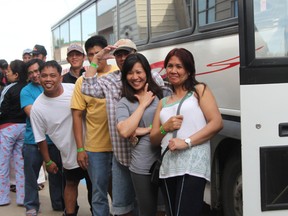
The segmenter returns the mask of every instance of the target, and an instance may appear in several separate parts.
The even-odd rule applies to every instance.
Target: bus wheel
[[[241,159],[238,157],[231,157],[227,162],[225,167],[224,169],[222,185],[223,209],[224,216],[242,216],[243,214],[243,209],[242,188],[242,180],[241,163]]]

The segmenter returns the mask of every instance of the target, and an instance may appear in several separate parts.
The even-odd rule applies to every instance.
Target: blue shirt
[[[40,85],[35,84],[31,82],[22,89],[20,95],[21,108],[23,109],[27,106],[29,105],[33,105],[34,102],[37,98],[43,91],[43,87]],[[32,144],[36,145],[35,139],[33,133],[30,119],[27,115],[26,122],[26,128],[24,142],[26,144]],[[53,144],[49,137],[47,136],[46,135],[46,140],[48,144]]]

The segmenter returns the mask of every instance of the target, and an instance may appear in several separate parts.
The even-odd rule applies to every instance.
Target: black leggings
[[[151,181],[151,176],[149,175],[143,175],[130,172],[137,199],[139,210],[139,216],[155,216],[157,211],[157,205],[158,187],[152,184]]]
[[[180,176],[168,178],[164,179],[161,185],[161,190],[163,194],[167,216],[199,216],[201,212],[203,204],[203,200],[204,192],[206,181],[204,178],[196,177],[197,176],[183,175],[185,176]]]

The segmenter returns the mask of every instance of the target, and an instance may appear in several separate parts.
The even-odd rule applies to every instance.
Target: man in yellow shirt
[[[81,88],[83,80],[82,76],[77,79],[72,99],[71,106],[73,118],[73,128],[77,146],[77,159],[78,163],[83,169],[87,169],[92,183],[92,208],[94,216],[98,216],[109,215],[109,207],[107,195],[112,164],[112,145],[110,139],[106,109],[106,99],[100,99],[88,96],[81,93]],[[107,46],[107,41],[103,36],[96,35],[88,39],[85,43],[85,49],[90,63],[94,55]],[[119,69],[117,66],[107,64],[107,60],[101,60],[98,64],[97,72],[99,77]],[[82,129],[83,119],[85,119],[86,133],[84,134]],[[82,139],[84,135],[86,139]]]

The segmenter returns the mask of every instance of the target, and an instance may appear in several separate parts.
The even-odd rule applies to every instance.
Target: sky
[[[0,59],[5,59],[9,62],[16,59],[22,59],[22,51],[27,48],[33,49],[34,45],[37,44],[44,45],[47,51],[47,60],[52,60],[52,38],[51,27],[66,15],[70,13],[75,8],[87,0],[1,0],[0,21]]]

